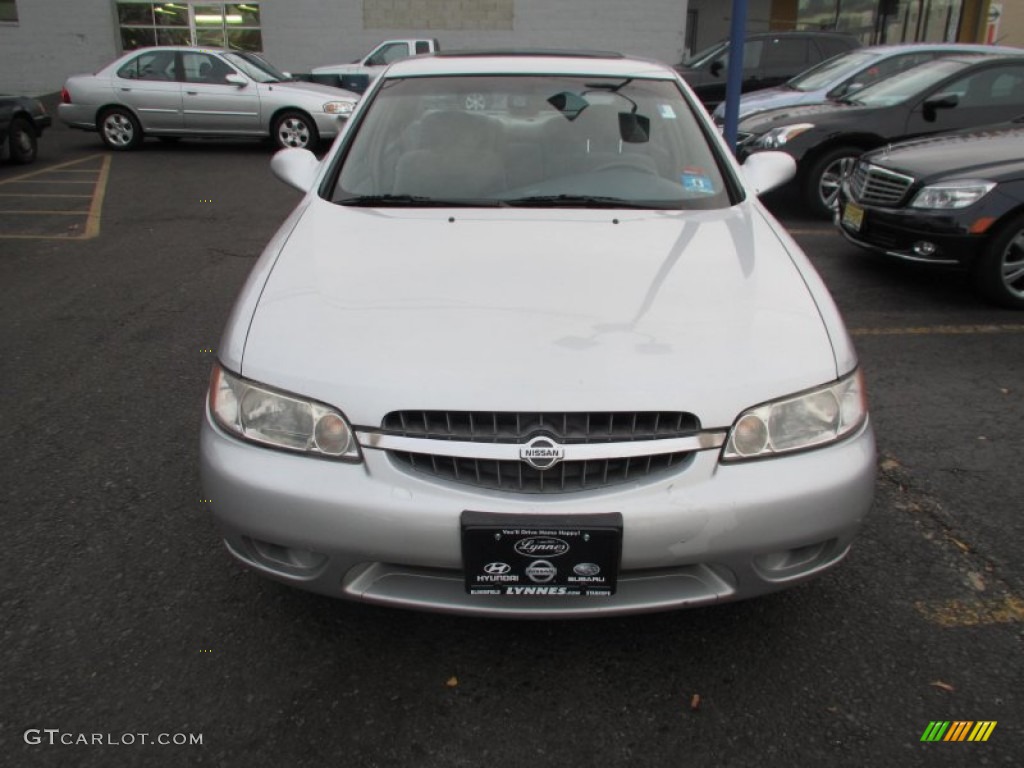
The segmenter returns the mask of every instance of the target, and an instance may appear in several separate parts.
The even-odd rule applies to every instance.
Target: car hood
[[[779,88],[764,89],[741,95],[739,113],[741,117],[749,115],[753,112],[792,106],[805,103],[812,100],[817,101],[824,98],[820,91],[804,92],[788,88]],[[724,117],[725,107],[723,102],[715,111],[715,117]]]
[[[803,274],[780,236],[775,235],[758,204],[746,203],[731,209],[696,213],[517,209],[375,209],[340,207],[310,196],[292,218],[292,228],[266,279],[251,280],[238,306],[255,306],[251,318],[237,310],[222,346],[224,364],[232,366],[230,349],[245,338],[240,370],[243,376],[335,405],[356,425],[377,426],[385,413],[397,409],[533,411],[686,410],[695,413],[705,427],[729,426],[743,408],[836,379],[837,367],[830,337],[809,287],[818,277]]]
[[[1024,123],[1018,122],[925,138],[901,143],[877,150],[865,156],[866,160],[920,179],[953,175],[965,178],[991,178],[995,180],[1024,177]]]
[[[330,65],[315,67],[311,70],[311,74],[334,74],[338,75],[345,74],[368,74],[371,70],[360,62]]]
[[[860,122],[864,120],[870,120],[870,116],[878,109],[874,107],[867,107],[836,102],[792,106],[760,111],[745,118],[740,122],[739,130],[746,133],[760,134],[779,126],[789,125],[802,122],[825,123],[830,124],[838,122]]]
[[[266,83],[260,84],[260,88],[287,93],[298,93],[310,95],[316,95],[336,99],[349,99],[356,101],[360,98],[359,94],[335,87],[316,83],[301,81],[287,81],[283,82]]]

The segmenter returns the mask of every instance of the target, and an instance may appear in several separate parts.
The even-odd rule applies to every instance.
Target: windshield
[[[915,98],[964,67],[962,62],[939,59],[913,68],[858,91],[851,100],[855,103],[875,107],[888,107]]]
[[[786,84],[789,88],[803,92],[815,91],[829,88],[835,83],[854,75],[876,60],[877,56],[869,53],[853,52],[834,57],[819,64],[789,80]]]
[[[731,204],[722,170],[723,164],[675,83],[668,80],[549,76],[505,76],[424,77],[388,80],[377,92],[340,158],[330,199],[345,205],[457,205],[563,207],[716,208]]]
[[[240,52],[234,52],[223,55],[230,63],[249,77],[259,83],[284,82],[290,80],[286,75],[258,56],[250,53]]]
[[[718,42],[694,54],[682,62],[683,66],[696,69],[701,67],[706,63],[728,48],[728,42]]]

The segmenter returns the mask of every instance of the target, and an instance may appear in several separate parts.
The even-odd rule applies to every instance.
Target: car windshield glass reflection
[[[804,92],[813,91],[828,87],[833,82],[855,74],[877,58],[873,55],[862,53],[853,53],[832,58],[793,78],[786,84],[788,88]]]
[[[252,54],[237,52],[225,54],[225,58],[241,71],[253,80],[260,83],[283,82],[290,80],[286,75],[261,58]]]
[[[728,44],[723,42],[719,42],[700,51],[683,61],[684,66],[696,69],[701,67],[719,54],[727,49]]]
[[[420,77],[388,82],[372,101],[342,157],[331,199],[342,205],[513,205],[557,207],[613,207],[667,209],[716,209],[732,204],[719,159],[675,83],[665,80],[523,76],[477,76],[473,77]]]
[[[957,71],[963,68],[963,63],[951,60],[936,60],[908,70],[897,77],[887,79],[858,91],[849,101],[858,104],[875,107],[885,107],[900,103],[915,97],[938,83]]]

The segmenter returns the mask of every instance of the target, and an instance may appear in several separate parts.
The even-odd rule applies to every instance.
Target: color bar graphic
[[[997,721],[931,721],[921,736],[920,741],[925,742],[960,742],[965,741],[980,742],[987,741],[997,725]]]

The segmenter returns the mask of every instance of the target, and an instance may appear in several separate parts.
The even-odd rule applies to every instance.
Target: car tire
[[[1018,214],[998,229],[990,240],[986,249],[972,265],[972,275],[975,287],[981,295],[993,302],[1005,307],[1024,310],[1024,214]]]
[[[129,110],[121,108],[111,108],[102,113],[99,120],[100,135],[103,142],[109,149],[117,151],[126,151],[135,149],[142,143],[143,137],[142,129],[136,117]]]
[[[862,149],[851,146],[842,146],[831,149],[816,159],[807,172],[803,182],[803,192],[804,200],[810,212],[820,218],[831,218],[836,208],[842,175],[852,168],[853,164],[862,153]]]
[[[278,149],[297,148],[315,150],[319,142],[319,135],[314,121],[307,114],[297,111],[288,111],[279,115],[274,121],[272,128],[272,138],[275,145]]]
[[[35,132],[31,124],[23,118],[13,118],[9,128],[8,141],[9,156],[12,163],[17,164],[27,164],[33,162],[37,156],[38,147]]]

